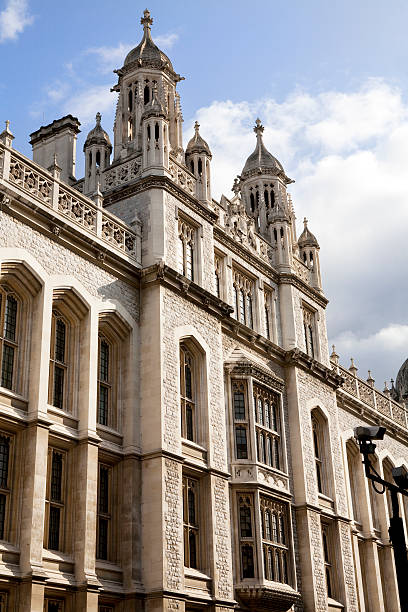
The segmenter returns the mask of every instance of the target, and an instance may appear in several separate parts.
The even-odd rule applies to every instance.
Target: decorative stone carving
[[[225,219],[225,229],[226,233],[240,243],[256,252],[257,252],[257,246],[255,234],[255,223],[253,218],[249,217],[246,211],[244,203],[237,197],[230,202]]]

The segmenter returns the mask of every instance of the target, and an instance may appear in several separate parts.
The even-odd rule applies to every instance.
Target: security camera
[[[374,440],[383,440],[384,436],[386,432],[386,428],[381,426],[359,426],[354,429],[354,436],[358,442],[370,442]]]
[[[398,466],[400,467],[393,468],[392,471],[392,475],[394,480],[399,488],[406,489],[408,489],[408,472],[406,468],[402,466]]]

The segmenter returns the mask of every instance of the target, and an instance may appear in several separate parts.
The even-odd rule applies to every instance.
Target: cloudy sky
[[[408,285],[406,274],[408,260],[406,234],[408,226],[408,72],[406,67],[408,4],[405,0],[307,0],[195,0],[151,0],[148,6],[154,19],[152,34],[157,44],[170,56],[176,71],[187,78],[179,86],[183,105],[185,142],[190,137],[195,119],[201,123],[201,131],[213,151],[213,196],[230,195],[232,183],[254,146],[253,123],[258,115],[264,123],[266,145],[282,162],[288,175],[297,181],[291,188],[300,232],[304,215],[320,243],[324,287],[328,299],[328,333],[346,367],[353,356],[363,378],[370,368],[379,388],[396,374],[401,363],[408,357]],[[0,54],[3,76],[0,82],[0,120],[10,119],[16,148],[29,156],[28,133],[66,113],[77,115],[83,125],[78,148],[79,163],[84,139],[93,125],[96,112],[101,111],[104,128],[111,133],[116,95],[109,92],[116,79],[111,70],[120,67],[127,52],[141,40],[140,16],[146,6],[137,0],[86,0],[57,3],[53,0],[0,0]]]

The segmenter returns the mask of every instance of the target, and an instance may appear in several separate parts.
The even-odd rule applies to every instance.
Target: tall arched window
[[[98,399],[97,422],[106,426],[112,423],[111,409],[112,405],[112,347],[106,337],[100,334],[99,336],[98,367]]]
[[[280,399],[278,394],[263,387],[253,384],[254,399],[254,411],[256,431],[257,449],[258,461],[277,469],[281,469],[281,462],[280,458],[281,452],[281,441],[279,417],[279,407]]]
[[[316,479],[318,492],[326,496],[330,496],[331,490],[329,479],[328,460],[329,454],[327,450],[328,433],[327,422],[319,410],[315,409],[311,413],[312,436],[315,463]]]
[[[190,280],[194,280],[195,272],[194,252],[196,229],[185,220],[179,219],[178,222],[178,271]]]
[[[196,397],[197,393],[196,376],[196,362],[192,353],[183,345],[180,348],[180,388],[181,410],[181,423],[182,437],[192,441],[197,441],[196,424]]]
[[[50,396],[49,400],[52,405],[63,410],[66,405],[66,389],[69,366],[69,357],[68,359],[69,350],[68,346],[69,342],[69,325],[67,321],[57,310],[53,310],[52,318],[51,341],[50,372]]]
[[[249,277],[246,276],[241,272],[236,269],[233,273],[233,286],[234,296],[235,318],[241,323],[252,328],[254,327],[253,312],[253,305],[254,283]]]
[[[1,386],[10,390],[15,389],[15,372],[17,360],[18,342],[18,317],[19,303],[16,294],[3,284],[0,288],[0,305],[1,327],[1,334],[0,338],[1,346]]]
[[[264,563],[264,575],[266,580],[284,583],[290,583],[289,568],[289,552],[287,544],[286,528],[287,522],[287,505],[269,497],[261,496],[260,500],[262,523],[263,527],[262,532],[262,543]]]

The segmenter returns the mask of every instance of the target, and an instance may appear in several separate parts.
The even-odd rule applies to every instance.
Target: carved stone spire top
[[[143,15],[141,19],[141,24],[143,25],[145,36],[146,34],[147,36],[150,31],[150,26],[152,25],[153,21],[151,17],[150,11],[147,9],[145,9]]]

